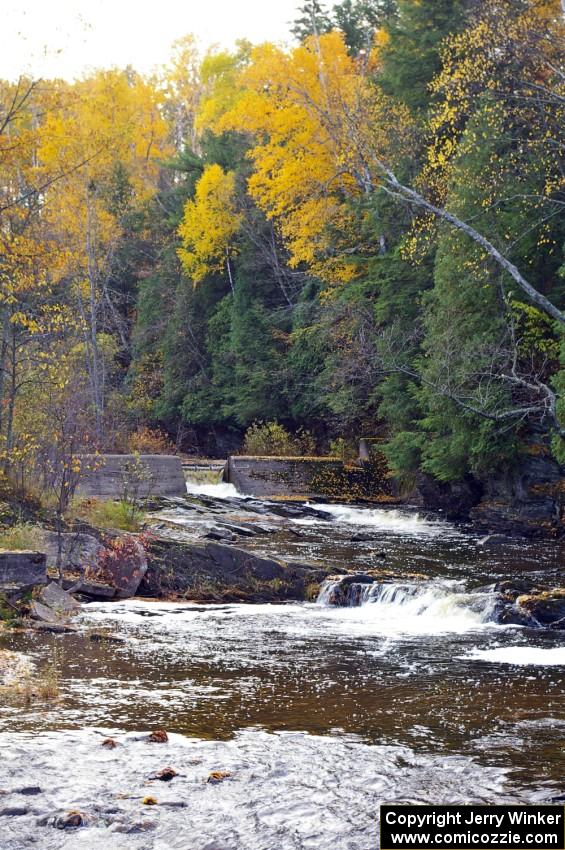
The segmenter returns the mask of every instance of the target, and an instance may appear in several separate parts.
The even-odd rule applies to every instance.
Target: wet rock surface
[[[148,559],[148,570],[139,588],[140,596],[181,596],[199,601],[279,601],[305,598],[307,586],[322,580],[330,571],[319,566],[277,557],[266,557],[261,551],[261,541],[282,532],[300,534],[290,523],[294,519],[318,518],[322,515],[312,506],[283,502],[265,503],[252,499],[217,499],[206,496],[190,497],[186,499],[154,500],[152,507],[155,513],[149,516],[149,528],[153,536]],[[258,521],[259,515],[268,521]]]

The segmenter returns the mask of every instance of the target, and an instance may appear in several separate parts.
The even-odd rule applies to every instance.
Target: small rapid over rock
[[[495,621],[498,599],[496,593],[467,592],[459,581],[380,582],[368,575],[349,575],[325,581],[316,600],[318,605],[343,608],[354,607],[364,607],[367,617],[376,620],[384,632],[404,633],[421,632],[433,633],[446,632],[463,632]]]
[[[352,573],[328,579],[322,585],[317,600],[318,605],[341,608],[365,607],[368,616],[377,619],[384,625],[388,622],[394,631],[461,631],[486,624],[510,626],[522,626],[534,629],[565,630],[565,620],[562,616],[565,609],[565,593],[562,589],[537,591],[532,594],[522,594],[523,583],[501,582],[469,590],[463,581],[440,579],[428,580],[423,576],[417,581],[381,581],[373,575]]]

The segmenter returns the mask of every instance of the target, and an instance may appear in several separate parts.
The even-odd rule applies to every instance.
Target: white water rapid
[[[365,621],[375,627],[371,631],[391,636],[403,634],[434,634],[448,632],[463,634],[468,631],[493,626],[492,617],[496,600],[495,594],[479,592],[466,592],[459,581],[434,581],[419,583],[386,583],[360,584],[353,582],[342,585],[341,580],[324,582],[317,600],[318,605],[326,607],[338,606],[341,613],[347,617],[347,611],[353,609],[355,613],[349,615],[352,619]]]
[[[444,535],[449,532],[452,537],[455,533],[454,528],[439,520],[429,520],[414,512],[393,509],[356,507],[340,504],[312,504],[306,506],[320,512],[320,518],[303,518],[295,520],[296,524],[310,526],[331,522],[362,528],[375,528],[381,531],[397,534],[412,536],[435,536]]]

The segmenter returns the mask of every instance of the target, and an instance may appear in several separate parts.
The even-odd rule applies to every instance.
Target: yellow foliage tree
[[[146,79],[131,71],[99,71],[70,86],[60,82],[60,107],[50,112],[45,120],[38,154],[41,161],[51,168],[59,169],[65,176],[52,187],[44,215],[54,233],[67,250],[66,277],[72,284],[77,312],[82,321],[87,373],[91,388],[98,435],[102,436],[105,405],[106,372],[99,337],[104,333],[103,318],[106,311],[116,316],[108,285],[114,251],[123,230],[123,217],[136,204],[150,197],[156,190],[162,160],[173,153],[168,124],[163,115],[165,92],[156,80]]]
[[[342,33],[336,31],[313,38],[289,52],[269,43],[253,49],[248,66],[241,71],[231,98],[212,96],[212,107],[205,101],[203,107],[203,122],[215,132],[234,131],[247,134],[252,138],[251,157],[254,169],[248,183],[248,192],[265,214],[277,223],[289,251],[291,266],[304,264],[327,281],[347,281],[360,269],[348,262],[346,253],[358,239],[359,221],[351,206],[373,190],[376,179],[374,155],[385,147],[389,154],[409,126],[408,114],[399,106],[394,106],[369,82],[368,75],[378,60],[378,49],[374,51],[369,62],[361,63],[349,55]],[[218,100],[227,104],[223,112],[218,107]]]
[[[235,249],[234,238],[240,228],[243,218],[237,209],[235,176],[233,172],[224,172],[220,165],[214,164],[206,167],[197,185],[194,200],[188,201],[184,210],[184,216],[178,231],[184,245],[178,252],[185,272],[193,281],[195,285],[203,279],[206,274],[226,268],[233,288],[233,282],[230,258]]]

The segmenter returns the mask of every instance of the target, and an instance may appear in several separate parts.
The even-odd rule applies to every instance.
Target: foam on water
[[[373,527],[390,533],[417,536],[436,536],[454,533],[454,529],[446,523],[424,519],[416,513],[392,509],[351,507],[347,505],[309,504],[308,507],[313,508],[322,514],[319,520],[314,518],[307,518],[295,520],[298,525],[316,525],[332,519],[341,524],[364,527]],[[328,514],[328,520],[324,520],[323,514]]]
[[[507,647],[481,650],[477,649],[464,656],[463,660],[475,660],[501,664],[524,666],[565,666],[565,647],[546,648],[523,646],[511,646]]]

